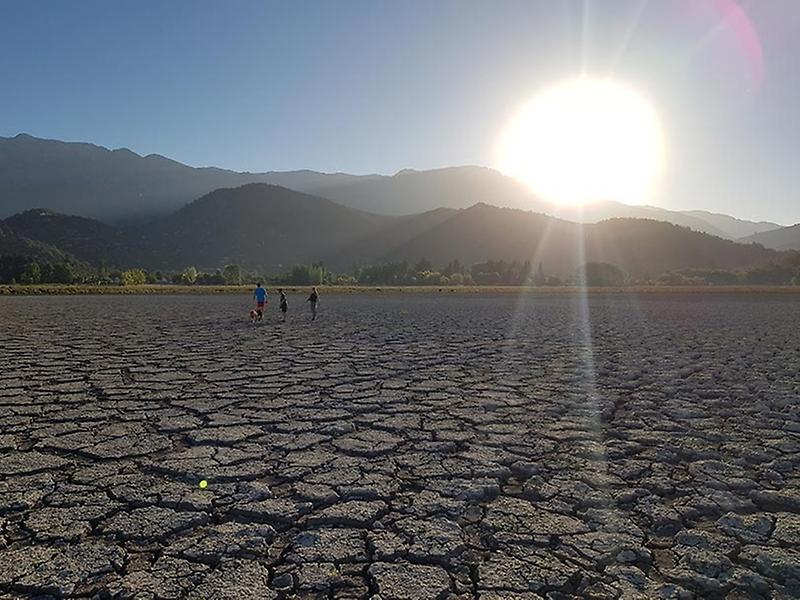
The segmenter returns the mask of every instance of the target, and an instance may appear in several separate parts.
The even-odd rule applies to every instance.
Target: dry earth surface
[[[800,593],[800,296],[767,294],[611,295],[548,294],[524,296],[323,296],[319,320],[310,323],[300,297],[290,297],[290,322],[281,325],[272,304],[266,320],[253,327],[246,320],[246,297],[0,297],[0,598],[334,598],[518,600],[540,598],[791,598]]]

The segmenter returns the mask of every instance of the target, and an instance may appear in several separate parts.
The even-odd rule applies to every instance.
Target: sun
[[[496,164],[500,171],[526,183],[541,197],[556,204],[583,204],[601,200],[615,200],[631,204],[640,204],[652,197],[662,170],[665,154],[663,137],[658,117],[650,103],[632,88],[613,80],[581,77],[562,82],[546,89],[522,107],[512,119],[497,145]]]

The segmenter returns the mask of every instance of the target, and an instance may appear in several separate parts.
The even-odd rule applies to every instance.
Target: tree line
[[[245,269],[233,263],[212,271],[203,271],[191,266],[179,271],[132,269],[122,270],[67,261],[40,261],[20,256],[0,256],[0,284],[35,284],[44,283],[118,285],[129,286],[149,284],[210,285],[244,285],[260,280],[273,285],[368,285],[461,286],[551,286],[574,285],[600,286],[652,285],[675,286],[753,285],[800,285],[800,252],[790,252],[784,262],[738,271],[718,269],[684,269],[656,275],[631,276],[615,265],[602,262],[588,262],[570,276],[563,277],[548,273],[542,262],[532,265],[531,261],[490,260],[467,266],[456,259],[437,269],[426,258],[413,263],[402,261],[354,267],[350,273],[336,273],[328,270],[322,262],[306,265],[295,265],[279,275],[270,275]]]

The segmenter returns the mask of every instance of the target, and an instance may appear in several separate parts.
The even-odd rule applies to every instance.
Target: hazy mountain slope
[[[154,223],[131,229],[128,235],[133,249],[126,258],[126,263],[143,265],[149,268],[179,269],[191,264],[200,268],[217,268],[229,262],[274,273],[296,264],[323,261],[333,268],[350,268],[351,264],[331,263],[343,247],[379,231],[390,224],[392,218],[347,208],[325,199],[266,184],[250,184],[238,188],[217,190],[201,198],[175,213]]]
[[[800,250],[800,223],[792,226],[784,227],[769,231],[754,234],[740,239],[739,242],[747,244],[757,243],[769,248],[780,250]]]
[[[420,214],[396,217],[391,217],[386,226],[376,232],[345,246],[334,259],[338,263],[353,265],[358,265],[382,260],[386,256],[394,249],[403,245],[450,218],[458,212],[454,209],[440,208]]]
[[[648,218],[666,221],[724,237],[737,237],[770,225],[745,222],[731,217],[698,211],[677,212],[649,206],[630,206],[616,202],[600,202],[581,208],[555,206],[539,199],[523,184],[489,168],[472,166],[456,167],[424,171],[404,170],[392,176],[371,175],[359,176],[342,173],[329,174],[306,170],[281,172],[241,173],[215,168],[194,168],[158,155],[141,156],[127,149],[111,150],[91,144],[45,140],[21,134],[12,138],[0,138],[0,218],[29,209],[44,206],[62,213],[94,218],[107,222],[133,220],[166,215],[205,194],[220,188],[235,187],[254,182],[269,183],[326,198],[350,207],[385,215],[411,215],[441,208],[466,208],[480,202],[498,206],[533,210],[573,221],[593,222],[616,217]]]
[[[366,175],[362,176],[343,173],[325,173],[309,170],[297,170],[295,171],[270,171],[257,175],[263,178],[263,182],[284,187],[305,193],[315,194],[318,189],[324,189],[328,187],[344,186],[380,177],[376,175]]]
[[[93,219],[60,214],[48,209],[32,209],[0,221],[9,235],[14,234],[14,249],[39,254],[36,242],[92,264],[169,269],[181,269],[192,264],[213,269],[228,263],[262,267],[273,273],[292,265],[314,261],[323,261],[330,266],[348,270],[355,265],[377,261],[390,249],[405,242],[449,217],[454,211],[441,208],[427,213],[400,217],[380,216],[344,207],[327,200],[264,184],[250,184],[241,188],[217,190],[172,215],[129,226],[111,226]],[[18,242],[23,238],[27,245]]]
[[[89,219],[60,215],[44,210],[29,211],[2,221],[5,252],[58,257],[64,250],[86,261],[122,267],[143,267],[148,269],[179,270],[191,265],[209,271],[231,263],[274,274],[296,265],[322,261],[334,270],[348,272],[355,265],[426,258],[439,267],[456,258],[467,266],[490,259],[541,261],[546,274],[569,276],[585,261],[610,261],[635,276],[652,275],[683,268],[716,268],[735,269],[763,265],[780,258],[778,253],[758,245],[744,245],[655,220],[617,219],[583,225],[532,212],[479,203],[465,210],[441,209],[416,215],[393,217],[348,208],[321,198],[266,184],[250,184],[242,187],[215,190],[171,215],[140,225],[117,229]]]
[[[70,254],[81,260],[94,264],[108,263],[116,260],[122,255],[125,243],[120,231],[99,221],[82,217],[64,215],[45,209],[32,209],[5,219],[2,223],[19,235],[44,243]]]
[[[729,239],[737,239],[757,233],[777,229],[782,226],[771,222],[763,221],[755,222],[736,218],[728,215],[701,210],[689,210],[685,211],[679,211],[684,214],[699,218],[724,232]]]
[[[635,219],[616,219],[595,224],[582,225],[557,219],[541,214],[480,204],[461,211],[451,218],[391,251],[386,258],[394,260],[427,258],[438,266],[456,258],[467,264],[493,259],[541,261],[547,274],[571,275],[583,261],[606,261],[614,263],[633,275],[656,275],[665,271],[683,268],[742,268],[766,264],[779,256],[776,252],[753,246],[747,246],[663,222]]]
[[[427,211],[442,207],[449,208],[464,208],[480,202],[501,206],[509,206],[529,209],[539,202],[524,185],[491,169],[473,166],[466,166],[423,171],[405,170],[391,176],[369,176],[346,184],[327,185],[314,189],[313,193],[352,207],[382,214],[405,215]]]
[[[690,228],[694,230],[725,238],[732,237],[723,230],[698,217],[647,205],[629,205],[612,201],[592,203],[582,207],[557,207],[547,213],[561,218],[577,222],[594,223],[613,218],[626,218],[658,220]]]
[[[438,207],[465,208],[481,202],[496,206],[532,210],[572,221],[589,223],[620,217],[652,219],[665,221],[722,237],[731,238],[740,236],[697,215],[650,206],[635,206],[612,201],[599,202],[580,207],[554,205],[538,198],[523,184],[487,167],[465,166],[425,171],[405,170],[393,176],[367,176],[343,183],[328,179],[328,185],[302,190],[311,192],[349,206],[382,214],[407,214],[430,210]],[[728,216],[726,223],[739,223],[743,228],[748,223]],[[285,185],[293,189],[294,182],[287,180]]]
[[[756,246],[748,246],[660,221],[632,219],[612,219],[586,227],[586,254],[589,260],[615,263],[629,273],[636,275],[657,275],[667,271],[689,268],[714,268],[735,270],[765,265],[780,258],[777,252]]]
[[[553,215],[572,220],[586,222],[595,222],[615,218],[626,218],[649,219],[663,221],[720,237],[734,240],[754,232],[774,229],[777,225],[767,222],[756,222],[740,219],[727,215],[700,210],[682,211],[675,211],[648,205],[628,205],[617,202],[602,202],[579,209],[572,209],[572,212],[556,210]]]
[[[516,260],[533,259],[545,261],[550,270],[558,273],[569,271],[577,264],[577,247],[574,241],[578,225],[541,214],[491,206],[482,203],[459,211],[449,219],[423,233],[406,243],[393,249],[386,257],[392,260],[406,260],[415,261],[425,257],[436,265],[443,265],[455,258],[468,265],[491,259]]]
[[[111,150],[91,144],[45,140],[21,134],[12,138],[0,138],[0,217],[42,206],[67,214],[73,214],[109,221],[168,213],[217,188],[235,186],[266,179],[263,174],[238,173],[214,168],[193,168],[157,155],[141,156],[127,149]]]
[[[70,257],[60,250],[47,244],[21,236],[2,222],[0,222],[0,256],[21,256],[31,258],[45,262],[52,262],[70,259]]]

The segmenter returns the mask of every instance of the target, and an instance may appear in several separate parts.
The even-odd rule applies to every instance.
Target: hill
[[[323,262],[333,270],[348,271],[355,265],[404,260],[413,262],[425,258],[440,266],[456,258],[468,265],[491,259],[542,261],[549,275],[569,276],[586,260],[612,261],[631,274],[640,275],[684,268],[743,268],[767,263],[778,255],[773,251],[741,245],[670,224],[650,220],[622,219],[582,225],[541,214],[480,203],[464,210],[444,209],[408,216],[385,216],[345,207],[329,200],[266,184],[250,184],[239,188],[216,190],[170,216],[153,223],[127,231],[129,248],[124,259],[132,266],[141,265],[151,269],[180,269],[188,265],[211,270],[230,262],[275,273],[299,263]]]
[[[577,222],[592,223],[617,217],[660,220],[729,239],[776,227],[775,223],[756,223],[705,211],[674,211],[652,206],[629,205],[612,201],[597,202],[582,207],[553,205],[538,198],[523,184],[489,168],[473,166],[462,166],[424,171],[404,170],[392,176],[374,175],[356,178],[335,180],[330,178],[308,181],[292,178],[284,178],[281,185],[334,200],[345,205],[382,214],[403,215],[431,210],[439,207],[466,208],[478,203],[534,211]]]
[[[747,246],[664,222],[640,219],[615,219],[593,224],[580,224],[553,218],[543,214],[478,204],[457,214],[391,251],[388,256],[394,260],[416,260],[427,258],[435,264],[443,264],[456,258],[467,264],[493,259],[514,260],[529,259],[535,264],[541,261],[546,273],[562,276],[573,274],[578,266],[587,261],[613,262],[633,276],[650,275],[683,268],[712,268],[733,269],[760,266],[780,258],[777,252],[755,246]]]
[[[748,246],[706,234],[698,233],[682,227],[658,221],[634,219],[612,219],[586,227],[586,260],[609,262],[617,265],[633,276],[655,275],[665,272],[684,269],[713,269],[736,270],[764,266],[781,260],[781,256],[775,251],[756,246]]]
[[[727,238],[736,240],[743,237],[780,228],[781,226],[775,223],[764,221],[755,222],[747,220],[738,219],[728,215],[701,210],[687,210],[682,213],[705,221],[724,233]]]
[[[330,264],[332,257],[340,256],[340,249],[390,226],[392,218],[347,208],[325,199],[266,184],[250,184],[237,188],[220,189],[206,195],[168,217],[126,231],[131,248],[125,262],[161,269],[183,268],[188,265],[206,268],[214,268],[230,263],[274,273],[296,264],[323,261],[335,268],[348,268],[353,266],[340,261]],[[347,259],[369,258],[349,255]]]
[[[17,234],[58,249],[88,263],[99,264],[110,260],[115,261],[124,254],[125,240],[121,231],[101,222],[87,218],[60,214],[48,209],[32,209],[5,219],[2,223]]]
[[[34,240],[22,236],[0,221],[0,257],[5,256],[15,256],[24,257],[45,262],[55,262],[71,259],[64,252],[50,245]]]
[[[800,250],[800,224],[794,225],[763,232],[741,238],[739,242],[747,244],[757,243],[769,248],[780,250]]]
[[[350,265],[372,263],[384,261],[389,257],[392,250],[413,240],[427,231],[448,220],[459,212],[454,209],[441,208],[419,214],[395,217],[388,217],[387,226],[345,245],[334,258],[334,263]]]
[[[108,221],[131,219],[167,214],[204,194],[218,188],[236,186],[265,179],[264,174],[238,173],[215,168],[194,168],[158,155],[141,156],[127,149],[112,150],[91,144],[39,139],[23,133],[12,138],[0,138],[0,218],[40,206],[45,206],[55,211]]]
[[[420,171],[408,169],[391,176],[371,176],[342,183],[332,181],[308,191],[354,208],[389,215],[406,215],[428,211],[438,208],[463,208],[482,202],[495,205],[529,209],[540,203],[524,185],[493,170],[483,167],[466,166]],[[288,187],[292,187],[292,182],[287,182]]]
[[[673,211],[654,206],[642,205],[628,205],[613,201],[603,201],[580,207],[569,206],[563,207],[556,207],[547,213],[561,218],[577,222],[588,223],[594,223],[615,218],[645,219],[661,221],[688,228],[701,232],[728,239],[731,237],[726,231],[713,225],[704,219],[678,211]]]
[[[612,262],[633,276],[658,275],[666,271],[690,268],[741,269],[779,261],[781,254],[758,245],[744,245],[663,222],[639,219],[613,219],[594,224],[581,224],[538,213],[480,203],[465,209],[441,209],[408,216],[385,216],[346,207],[326,199],[267,184],[252,184],[213,191],[170,215],[143,224],[113,227],[85,218],[60,215],[44,209],[29,211],[0,222],[6,233],[7,245],[36,254],[47,251],[73,255],[84,261],[122,267],[143,267],[150,270],[180,270],[191,265],[209,271],[231,263],[273,275],[299,264],[322,262],[335,271],[350,272],[354,266],[395,261],[415,262],[425,257],[438,267],[456,259],[467,265],[493,259],[541,262],[548,275],[569,276],[586,261]]]
[[[167,215],[215,189],[236,187],[250,183],[268,183],[328,199],[349,207],[374,213],[394,216],[418,214],[441,208],[466,208],[481,202],[497,206],[533,210],[568,220],[590,223],[616,217],[648,218],[665,221],[731,239],[777,227],[769,223],[754,223],[703,211],[673,211],[651,206],[632,206],[616,202],[600,202],[581,208],[555,206],[539,199],[520,183],[489,168],[469,166],[419,171],[407,169],[392,176],[337,173],[328,174],[307,170],[256,173],[238,172],[210,167],[194,168],[155,154],[141,156],[127,149],[112,150],[92,144],[47,140],[21,134],[11,138],[0,137],[0,218],[45,205],[56,212],[98,219],[108,223],[138,220]]]

